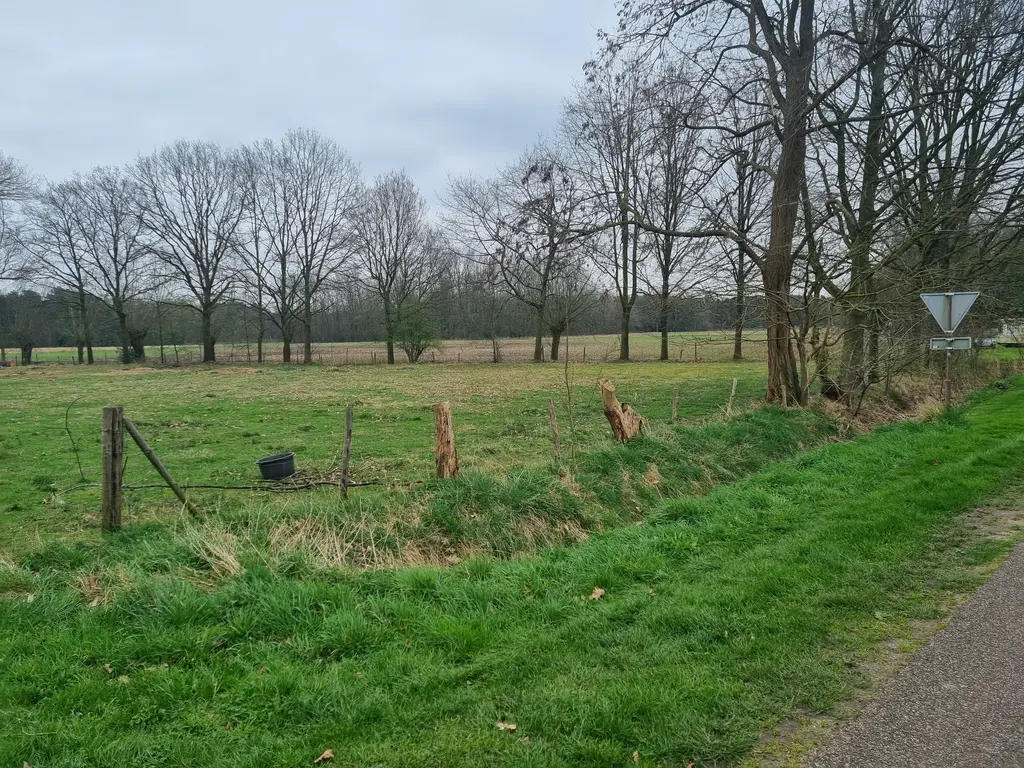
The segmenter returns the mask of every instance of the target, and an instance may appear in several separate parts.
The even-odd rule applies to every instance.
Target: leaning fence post
[[[110,532],[118,530],[121,525],[123,466],[123,407],[105,407],[103,411],[102,450],[102,499],[101,526],[103,531]]]
[[[457,476],[459,472],[458,460],[452,423],[452,411],[450,402],[444,402],[434,405],[435,427],[436,473],[438,478],[449,478]]]
[[[353,406],[348,406],[346,413],[346,418],[345,433],[342,456],[341,477],[340,483],[342,498],[348,498],[347,492],[349,476],[350,456],[354,411]]]
[[[738,382],[738,378],[734,378],[733,380],[731,392],[728,402],[726,414],[727,418],[731,417],[731,413],[733,408],[733,404],[737,388]]]

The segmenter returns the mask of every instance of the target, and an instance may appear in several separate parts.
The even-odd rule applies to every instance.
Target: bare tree
[[[612,248],[606,248],[601,237],[590,249],[596,268],[614,283],[621,307],[620,360],[630,360],[631,315],[639,293],[641,264],[646,254],[648,244],[642,241],[648,236],[635,222],[641,193],[641,167],[645,154],[650,151],[650,116],[645,106],[648,94],[644,71],[636,60],[628,59],[623,61],[614,60],[607,68],[593,71],[588,82],[579,88],[575,98],[566,107],[563,123],[564,138],[573,155],[574,165],[590,192],[591,204],[598,210],[597,217],[615,222]]]
[[[299,297],[298,320],[303,332],[303,361],[308,364],[312,362],[313,319],[319,294],[327,281],[338,274],[354,251],[354,225],[359,203],[360,169],[335,142],[314,131],[298,129],[287,132],[279,149],[283,157],[284,191],[292,199],[296,273]]]
[[[379,176],[372,187],[365,192],[355,228],[358,243],[357,274],[361,282],[379,297],[382,305],[388,364],[395,364],[395,340],[407,302],[414,297],[419,287],[430,282],[427,242],[427,203],[405,171]]]
[[[445,202],[445,223],[453,244],[471,259],[492,264],[506,289],[513,297],[533,310],[536,323],[534,361],[541,362],[544,358],[543,346],[547,307],[554,281],[578,259],[580,244],[579,232],[584,228],[584,200],[577,180],[562,157],[550,148],[539,145],[502,170],[497,178],[486,181],[469,178],[452,180]]]
[[[0,281],[12,281],[24,278],[30,270],[23,260],[24,253],[21,247],[21,239],[15,226],[14,205],[31,199],[35,193],[35,181],[24,167],[8,156],[0,152]]]
[[[79,202],[76,221],[94,294],[112,311],[117,320],[122,362],[129,363],[144,356],[144,346],[140,356],[138,344],[133,344],[132,308],[150,287],[148,279],[143,227],[137,211],[138,190],[132,179],[121,169],[113,167],[98,167],[87,176],[75,180]]]
[[[213,143],[179,141],[137,161],[131,172],[138,188],[138,212],[147,235],[147,247],[161,263],[166,274],[190,296],[200,317],[204,362],[215,362],[215,313],[230,292],[237,278],[235,258],[244,210],[244,190],[238,179],[238,166],[231,154]]]
[[[650,132],[649,149],[640,157],[636,197],[644,219],[656,225],[660,231],[652,234],[651,275],[646,269],[642,277],[648,292],[655,297],[658,327],[661,338],[660,360],[669,360],[669,312],[673,298],[687,293],[708,279],[707,265],[702,258],[708,249],[704,243],[686,245],[670,233],[698,225],[701,208],[697,202],[713,171],[708,166],[703,145],[704,135],[690,126],[704,119],[705,104],[701,96],[690,85],[690,75],[684,66],[665,66],[653,86],[646,91],[643,106],[648,113],[646,120]]]
[[[763,256],[747,251],[761,271],[765,302],[768,356],[767,400],[779,403],[800,390],[796,363],[791,346],[790,296],[807,153],[808,119],[816,104],[811,86],[816,44],[831,16],[817,7],[817,0],[780,0],[769,7],[761,0],[708,0],[680,3],[670,0],[637,3],[623,1],[619,36],[608,42],[612,54],[632,43],[661,45],[670,38],[685,48],[692,63],[701,70],[701,81],[709,97],[714,94],[721,105],[736,99],[756,107],[753,113],[768,117],[738,133],[772,126],[779,140],[779,150],[773,172],[771,223],[768,246]],[[709,121],[700,127],[710,130],[728,130]]]
[[[244,289],[259,316],[257,360],[263,361],[262,339],[265,320],[269,319],[278,330],[282,340],[282,361],[290,364],[298,308],[299,284],[296,265],[298,228],[296,224],[295,197],[288,166],[290,161],[280,145],[268,139],[241,149],[238,158],[246,208],[243,230],[247,235],[239,240]]]
[[[77,177],[70,181],[48,184],[38,197],[26,207],[26,226],[18,235],[18,242],[33,262],[33,276],[38,280],[61,289],[73,298],[73,324],[78,351],[79,362],[93,363],[92,324],[88,305],[92,282],[88,267],[88,248],[81,226],[84,204],[81,179]]]

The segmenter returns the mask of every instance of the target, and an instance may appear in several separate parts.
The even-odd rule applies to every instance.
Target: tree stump
[[[617,399],[614,385],[608,380],[599,380],[599,387],[601,391],[605,414],[611,426],[614,438],[619,442],[625,443],[637,437],[643,429],[644,419],[630,405],[620,403]]]
[[[434,405],[435,429],[436,473],[438,478],[449,478],[458,476],[459,472],[458,460],[452,423],[452,411],[450,402],[444,402]]]

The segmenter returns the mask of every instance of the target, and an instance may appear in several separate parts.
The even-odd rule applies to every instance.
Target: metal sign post
[[[970,350],[973,342],[970,337],[954,338],[953,334],[978,297],[980,292],[948,292],[921,294],[922,299],[940,327],[946,333],[946,337],[932,338],[930,342],[930,350],[946,350],[945,381],[945,407],[948,411],[952,406],[952,351],[957,350]]]

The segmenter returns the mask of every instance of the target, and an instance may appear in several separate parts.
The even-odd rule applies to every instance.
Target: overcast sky
[[[449,173],[489,173],[555,127],[562,100],[597,46],[596,29],[611,29],[615,20],[614,0],[208,0],[35,0],[5,3],[0,34],[0,151],[17,158],[34,172],[55,179],[102,164],[121,164],[177,138],[201,138],[232,145],[264,137],[278,137],[291,127],[313,127],[336,139],[360,163],[367,177],[403,166],[420,184],[433,205]]]

